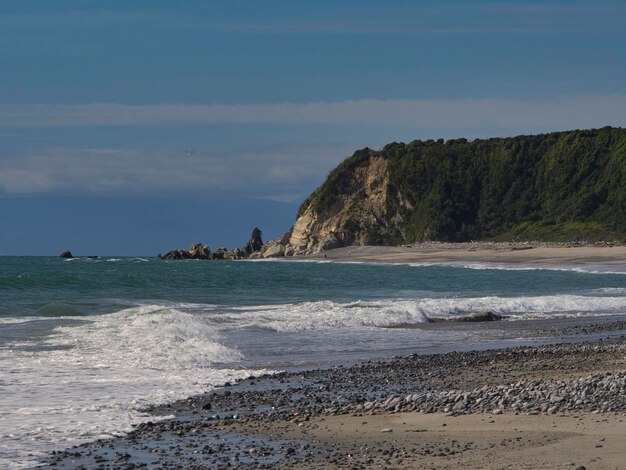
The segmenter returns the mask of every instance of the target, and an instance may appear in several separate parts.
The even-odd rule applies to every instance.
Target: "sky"
[[[269,240],[289,230],[298,206],[322,181],[333,167],[361,147],[381,148],[389,142],[419,139],[504,136],[626,124],[626,1],[372,1],[285,1],[57,0],[0,2],[0,255],[55,255],[67,249],[78,255],[154,255],[200,241],[214,248],[243,246],[256,225]]]

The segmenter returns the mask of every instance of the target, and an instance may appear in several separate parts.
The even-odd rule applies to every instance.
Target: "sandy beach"
[[[620,244],[600,243],[596,244],[558,243],[536,243],[532,242],[512,243],[493,243],[485,242],[463,243],[445,243],[429,242],[420,244],[395,247],[385,246],[354,246],[330,250],[322,254],[309,255],[301,258],[306,259],[322,259],[336,261],[403,263],[475,263],[537,265],[602,265],[607,266],[626,265],[626,245]]]

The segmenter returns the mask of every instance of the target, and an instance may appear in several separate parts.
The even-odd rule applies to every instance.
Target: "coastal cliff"
[[[303,202],[298,211],[293,227],[281,237],[266,244],[256,257],[287,256],[314,253],[348,245],[397,245],[431,240],[458,242],[473,240],[516,241],[626,240],[626,129],[606,127],[601,129],[571,131],[509,138],[434,140],[389,144],[379,151],[368,149],[359,150],[332,171],[325,182]]]

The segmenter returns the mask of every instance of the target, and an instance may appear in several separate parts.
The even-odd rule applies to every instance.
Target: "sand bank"
[[[626,265],[626,246],[605,244],[592,245],[521,243],[426,243],[417,245],[392,247],[382,246],[351,246],[327,251],[324,253],[300,257],[304,259],[314,259],[334,261],[374,262],[397,263],[478,263],[536,265]]]

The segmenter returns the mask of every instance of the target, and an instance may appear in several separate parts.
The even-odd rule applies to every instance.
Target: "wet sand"
[[[444,243],[431,242],[416,245],[395,247],[379,246],[356,246],[340,248],[313,255],[304,256],[295,258],[334,261],[405,263],[453,263],[541,265],[586,265],[613,266],[626,265],[626,246],[622,244],[588,244],[584,245],[559,243],[491,243],[487,242],[465,243]]]
[[[317,419],[302,427],[285,424],[275,426],[272,432],[282,438],[314,440],[340,455],[327,461],[330,465],[347,468],[465,468],[469,469],[510,468],[521,469],[555,468],[620,469],[626,465],[626,417],[622,414],[600,415],[584,413],[567,416],[476,415],[450,416],[439,413],[427,414],[399,413],[362,417],[354,416],[330,417],[323,420]],[[290,464],[291,468],[322,468],[313,463]]]

